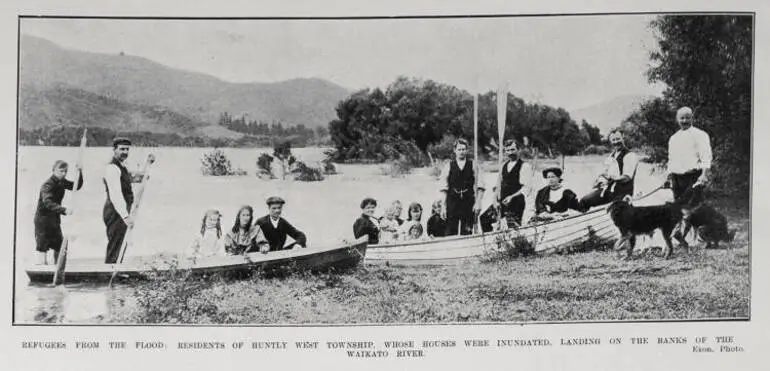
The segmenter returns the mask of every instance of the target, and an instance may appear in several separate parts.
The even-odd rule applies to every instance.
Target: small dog
[[[626,196],[621,200],[617,200],[611,203],[607,210],[610,215],[613,222],[620,232],[622,237],[616,246],[620,246],[623,242],[628,241],[627,254],[627,259],[631,257],[636,243],[636,235],[651,235],[655,230],[660,229],[663,235],[666,245],[663,255],[667,260],[672,255],[673,249],[671,238],[672,233],[679,223],[682,218],[682,211],[681,207],[673,203],[667,203],[663,205],[647,206],[632,206],[630,197]]]
[[[701,239],[707,243],[706,248],[718,248],[720,241],[727,242],[733,242],[737,230],[732,229],[728,229],[727,218],[711,206],[705,203],[702,203],[694,208],[683,208],[682,211],[684,219],[688,221],[693,229]]]

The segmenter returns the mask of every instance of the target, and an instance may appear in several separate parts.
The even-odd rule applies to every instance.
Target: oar
[[[474,180],[474,195],[478,189],[478,177],[481,176],[480,159],[478,155],[478,107],[479,103],[478,96],[474,91],[473,104],[473,108],[474,140],[474,161],[476,166]],[[480,229],[480,221],[481,211],[475,216],[475,220],[473,228],[473,234],[478,234]],[[475,200],[481,205],[482,200]]]
[[[498,132],[499,141],[498,142],[498,150],[499,154],[498,161],[498,166],[502,171],[504,150],[504,139],[507,110],[507,86],[502,85],[498,88],[497,95],[497,110]],[[502,228],[502,200],[497,200],[498,206],[498,211],[497,216],[498,222],[498,226]],[[498,191],[502,195],[502,176],[499,176],[500,181],[497,183]]]
[[[112,288],[112,283],[118,272],[118,267],[123,261],[126,251],[131,239],[139,209],[149,180],[149,176],[151,165],[154,161],[154,157],[151,153],[147,158],[142,170],[143,174],[142,182],[142,186],[137,193],[131,210],[128,218],[134,222],[127,230],[120,251],[118,263],[113,265],[113,271],[108,286]]]
[[[57,258],[56,265],[57,265],[52,284],[58,286],[64,282],[64,278],[68,251],[69,239],[73,236],[69,235],[70,236],[65,236]],[[84,153],[86,147],[87,137],[87,128],[84,128],[79,150],[78,157],[76,161],[76,168],[80,169],[79,173],[77,174],[71,195],[73,202],[69,205],[74,205],[78,191],[78,186],[82,172],[82,168]]]

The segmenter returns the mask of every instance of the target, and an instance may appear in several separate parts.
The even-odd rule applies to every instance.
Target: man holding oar
[[[442,197],[445,201],[442,206],[442,216],[447,222],[447,236],[457,235],[459,226],[459,233],[463,235],[471,235],[476,217],[480,211],[480,203],[483,198],[484,190],[483,179],[480,175],[474,161],[467,159],[468,142],[462,138],[456,140],[454,148],[456,158],[445,165],[439,178],[439,186]]]
[[[54,253],[54,261],[58,260],[60,249],[64,240],[61,228],[61,215],[72,215],[74,210],[70,207],[62,207],[62,201],[66,190],[74,190],[74,183],[66,179],[68,165],[65,161],[57,160],[53,165],[51,177],[46,180],[41,187],[34,219],[37,259],[37,264],[47,264],[47,252],[52,249]],[[76,164],[77,190],[83,186],[83,179],[80,167]]]
[[[668,144],[668,178],[665,184],[672,189],[675,202],[687,207],[695,207],[703,201],[703,190],[707,183],[712,161],[712,153],[709,135],[704,131],[693,126],[693,113],[690,107],[681,107],[676,114],[676,120],[681,129],[670,137]],[[688,245],[685,238],[690,228],[689,220],[685,217],[682,221],[682,229],[675,232],[674,237],[684,246]]]
[[[106,192],[106,199],[103,211],[103,218],[106,228],[108,241],[105,260],[109,264],[116,263],[119,257],[124,238],[128,228],[133,226],[134,221],[129,214],[134,201],[134,195],[132,187],[132,182],[142,182],[141,174],[131,174],[123,163],[128,158],[132,142],[126,138],[114,138],[113,143],[113,155],[106,168],[103,180]],[[150,155],[148,159],[150,162],[154,161],[154,156]]]

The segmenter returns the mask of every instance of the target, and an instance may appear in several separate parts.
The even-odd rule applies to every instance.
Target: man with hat
[[[632,196],[634,191],[634,181],[638,163],[638,158],[635,153],[631,152],[626,145],[624,141],[622,132],[617,128],[610,131],[608,138],[613,150],[604,163],[604,171],[597,179],[594,186],[595,190],[582,198],[579,203],[580,211],[587,211],[592,207],[609,203],[615,200],[620,199],[627,195]]]
[[[270,251],[274,251],[290,249],[297,245],[302,247],[306,247],[306,235],[294,227],[287,221],[281,217],[283,205],[286,203],[282,198],[275,196],[271,196],[266,201],[269,210],[269,214],[257,220],[256,223],[261,229],[270,246]],[[296,241],[288,246],[284,246],[288,235]]]
[[[530,165],[522,161],[519,155],[519,149],[515,140],[510,139],[505,142],[505,152],[509,159],[505,162],[500,170],[497,184],[500,184],[500,189],[495,189],[496,199],[499,203],[501,207],[502,216],[505,217],[509,225],[514,225],[519,226],[522,222],[522,218],[525,208],[525,194],[529,193],[530,180],[531,170]]]
[[[712,153],[709,135],[704,131],[692,125],[693,119],[693,110],[688,107],[681,107],[676,114],[676,120],[681,128],[670,137],[668,144],[668,176],[665,186],[672,188],[674,200],[685,208],[695,207],[703,201],[703,190],[707,184],[712,162]],[[685,218],[682,222],[683,232],[678,230],[674,236],[682,245],[688,245],[682,236],[686,236],[690,228],[689,220]]]
[[[106,169],[103,177],[106,193],[106,199],[103,211],[103,220],[105,224],[108,242],[106,252],[105,263],[111,264],[117,262],[126,232],[134,222],[130,215],[134,199],[132,183],[142,181],[142,175],[137,172],[131,174],[124,164],[129,155],[131,144],[130,139],[118,137],[113,140],[113,155]],[[148,156],[151,163],[155,160],[152,154]]]

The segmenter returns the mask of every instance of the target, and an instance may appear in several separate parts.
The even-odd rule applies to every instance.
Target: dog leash
[[[638,200],[643,199],[650,196],[651,195],[660,190],[666,188],[664,182],[664,184],[643,195],[633,198],[633,200]]]

